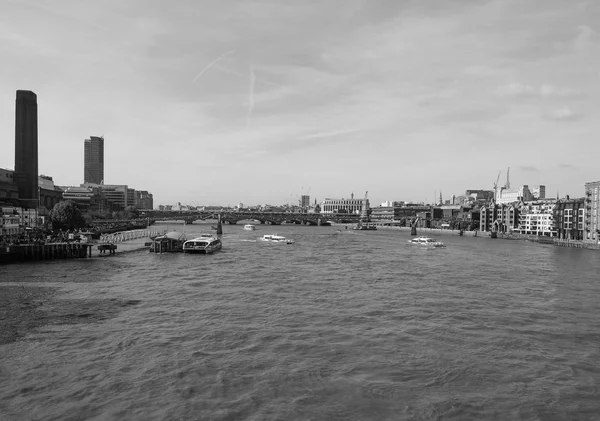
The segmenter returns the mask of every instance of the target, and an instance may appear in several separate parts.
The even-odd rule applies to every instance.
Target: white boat
[[[261,237],[259,237],[259,240],[267,242],[279,243],[292,244],[294,243],[294,241],[290,239],[286,239],[285,237],[274,234],[270,234],[268,235],[264,235]]]
[[[446,247],[444,243],[433,238],[421,236],[419,237],[415,237],[408,241],[409,244],[422,246],[426,247],[437,248],[441,248]]]
[[[220,238],[211,234],[201,234],[200,236],[184,242],[183,247],[183,253],[194,253],[209,254],[221,249],[222,245]]]
[[[245,225],[244,226],[244,230],[254,231],[255,230],[255,226],[251,224],[247,224]]]

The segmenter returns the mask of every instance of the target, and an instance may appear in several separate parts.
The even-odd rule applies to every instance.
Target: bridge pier
[[[219,214],[218,218],[217,227],[216,231],[217,235],[222,235],[223,233],[222,226],[221,217]]]

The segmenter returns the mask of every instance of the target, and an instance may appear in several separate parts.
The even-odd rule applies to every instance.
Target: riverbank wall
[[[564,240],[551,237],[531,235],[515,233],[497,233],[497,239],[502,240],[514,240],[529,241],[544,244],[553,245],[561,247],[589,249],[592,250],[600,250],[600,244],[582,241],[583,240]],[[456,230],[433,228],[417,228],[417,235],[438,236],[438,235],[453,236],[461,236],[460,230]],[[463,231],[462,236],[471,237],[490,238],[492,233],[483,231]],[[378,229],[385,229],[409,232],[411,231],[411,227],[378,226]]]
[[[134,230],[111,234],[103,235],[99,241],[75,242],[65,242],[45,244],[29,244],[13,245],[6,247],[0,248],[0,264],[19,262],[29,262],[60,259],[89,258],[139,250],[147,248],[146,243],[149,242],[151,237],[163,234],[163,231],[153,230]],[[101,252],[101,246],[111,245],[116,247],[113,253]]]
[[[0,250],[0,263],[21,262],[27,262],[45,260],[80,258],[85,258],[92,257],[92,251],[93,245],[85,243],[53,243],[40,245],[35,244],[17,245],[13,245]]]

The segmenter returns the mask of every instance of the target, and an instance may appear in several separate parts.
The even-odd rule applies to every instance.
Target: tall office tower
[[[104,141],[103,137],[90,136],[90,139],[84,139],[84,183],[104,184]]]
[[[14,178],[18,187],[19,193],[19,200],[22,206],[30,208],[37,208],[39,198],[38,185],[38,137],[37,114],[37,95],[31,91],[16,90],[15,155],[15,169]]]
[[[301,195],[301,197],[300,206],[303,208],[309,208],[310,206],[310,196],[308,195]]]

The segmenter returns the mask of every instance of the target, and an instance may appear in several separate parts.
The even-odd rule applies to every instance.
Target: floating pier
[[[0,263],[17,262],[23,262],[60,259],[81,258],[85,258],[92,257],[92,244],[82,243],[54,243],[42,245],[13,245],[0,250]]]

